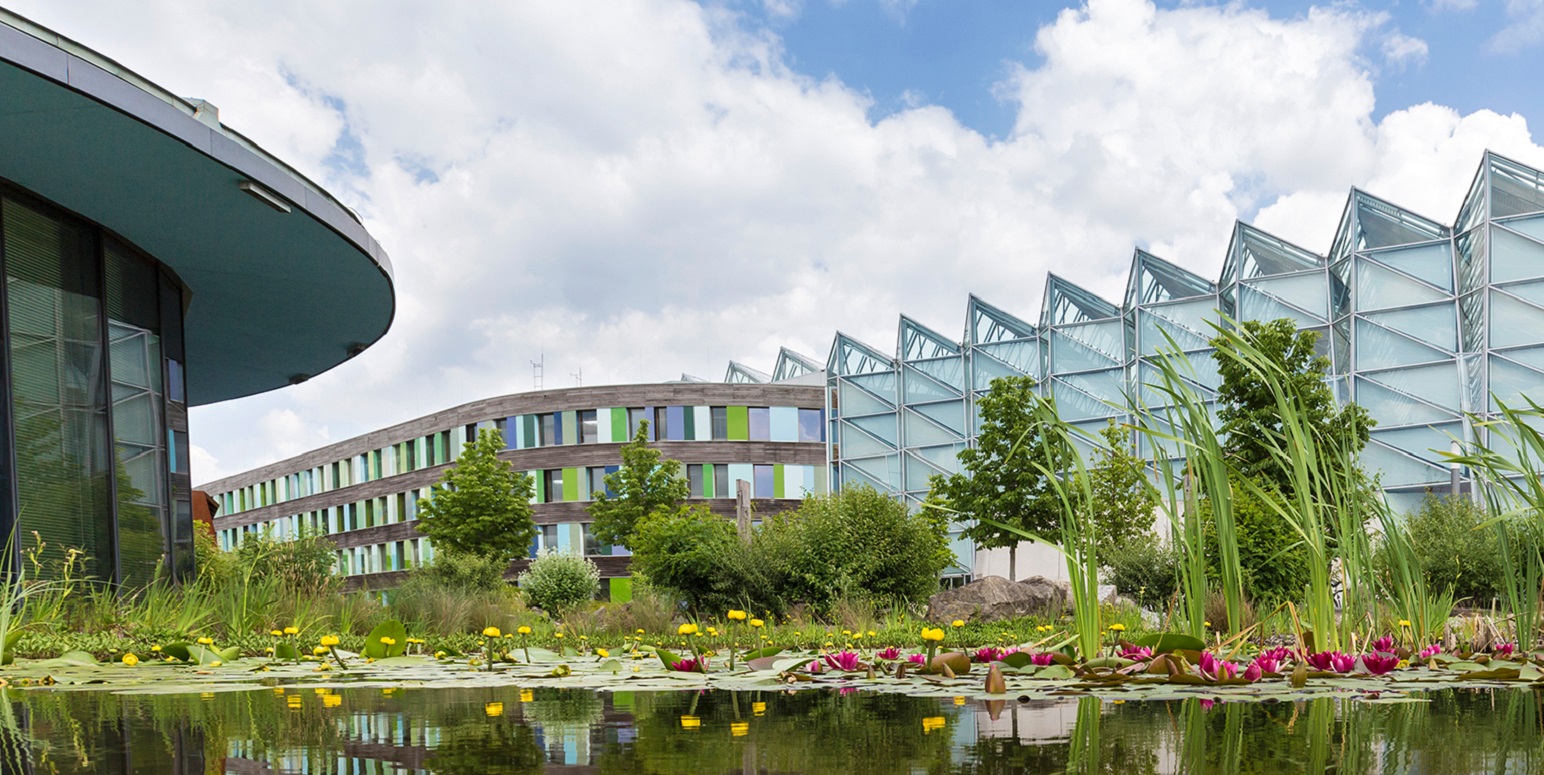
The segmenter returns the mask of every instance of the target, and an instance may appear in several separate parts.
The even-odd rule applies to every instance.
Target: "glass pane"
[[[965,422],[964,418],[965,406],[963,401],[919,405],[910,408],[928,417],[937,423],[959,434],[963,435],[965,431]]]
[[[766,441],[771,439],[770,410],[766,407],[749,407],[748,411],[749,433],[749,439],[755,441]]]
[[[893,371],[861,375],[848,378],[851,383],[862,387],[875,396],[893,405],[896,401],[897,392],[896,388],[897,374]]]
[[[855,416],[880,413],[893,411],[893,406],[877,398],[863,389],[852,384],[848,380],[844,379],[839,382],[837,394],[837,414],[841,416]],[[717,428],[717,415],[715,415],[715,429]]]
[[[1526,401],[1522,398],[1526,394],[1539,401],[1539,386],[1544,384],[1544,373],[1514,363],[1502,357],[1493,354],[1490,359],[1490,391],[1492,395],[1489,402],[1490,411],[1498,411],[1498,401],[1514,408],[1526,406]]]
[[[1395,271],[1379,266],[1375,263],[1360,258],[1355,261],[1355,289],[1358,311],[1365,312],[1385,308],[1418,305],[1443,300],[1447,295],[1442,291]]]
[[[1207,339],[1198,333],[1146,310],[1139,310],[1138,315],[1138,354],[1147,355],[1155,354],[1162,349],[1173,349],[1177,347],[1182,350],[1194,349],[1206,347],[1208,343]]]
[[[843,423],[838,452],[842,458],[857,458],[884,454],[893,451],[893,446],[889,446],[871,435],[853,427],[847,423]]]
[[[1498,290],[1492,290],[1489,295],[1490,333],[1490,345],[1495,349],[1537,343],[1544,340],[1544,310],[1526,303]]]
[[[959,395],[959,393],[942,385],[907,365],[904,370],[905,375],[904,384],[905,399],[907,403],[927,402],[953,398]]]
[[[1420,367],[1397,369],[1366,374],[1364,378],[1376,381],[1408,396],[1412,396],[1453,412],[1459,411],[1462,393],[1456,361],[1449,361]],[[1429,421],[1424,419],[1401,422],[1384,421],[1380,416],[1380,423],[1387,425],[1400,425]],[[1358,392],[1357,397],[1358,403],[1363,403],[1362,394]]]
[[[1445,468],[1420,461],[1400,453],[1376,441],[1370,441],[1362,454],[1362,463],[1369,472],[1381,474],[1381,484],[1386,487],[1420,484],[1433,484],[1449,482],[1449,474]]]
[[[1300,327],[1319,325],[1325,322],[1307,313],[1288,306],[1274,297],[1255,290],[1246,285],[1241,285],[1238,290],[1239,296],[1239,317],[1241,321],[1254,320],[1268,321],[1283,318],[1293,319]]]
[[[1367,370],[1425,363],[1449,357],[1446,353],[1375,325],[1363,319],[1357,319],[1356,327],[1355,359],[1358,370]]]
[[[1050,369],[1053,374],[1059,374],[1108,368],[1113,365],[1119,365],[1119,362],[1077,340],[1070,338],[1058,331],[1053,331],[1051,335],[1051,360]]]
[[[800,408],[798,412],[799,435],[798,439],[802,442],[820,442],[824,441],[822,430],[824,426],[822,410]]]
[[[1509,231],[1499,226],[1493,226],[1490,231],[1490,281],[1498,283],[1544,276],[1544,245]]]
[[[1017,370],[988,354],[978,351],[972,359],[973,379],[974,390],[981,391],[989,390],[991,381],[998,378],[1025,376],[1023,372]]]
[[[980,346],[976,348],[977,352],[984,352],[1014,369],[1017,374],[1038,375],[1040,370],[1040,352],[1038,340],[1021,340]]]
[[[1452,420],[1456,414],[1396,392],[1371,380],[1359,377],[1356,381],[1356,402],[1367,409],[1372,418],[1382,425],[1401,425]]]
[[[1268,294],[1302,310],[1322,318],[1328,317],[1328,297],[1325,274],[1319,270],[1255,281],[1249,283],[1250,287]]]
[[[1398,249],[1379,252],[1372,255],[1377,261],[1451,292],[1453,288],[1454,265],[1449,243],[1444,242],[1409,248]]]
[[[1368,314],[1366,319],[1449,352],[1457,351],[1457,321],[1455,305],[1450,302],[1438,305]]]
[[[1437,465],[1442,465],[1439,452],[1449,451],[1453,437],[1463,438],[1462,423],[1455,423],[1388,430],[1373,430],[1371,437],[1394,448]]]
[[[941,384],[954,389],[957,394],[963,391],[964,383],[964,360],[960,357],[950,357],[937,359],[911,362],[910,366],[928,375]]]
[[[960,439],[960,435],[938,426],[922,416],[908,409],[904,412],[905,418],[906,445],[910,447],[927,446],[952,443]]]
[[[773,465],[763,464],[756,464],[753,470],[753,485],[752,496],[758,498],[768,498],[775,497],[774,488],[775,478]]]

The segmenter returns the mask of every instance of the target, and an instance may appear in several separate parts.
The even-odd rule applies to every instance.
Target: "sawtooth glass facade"
[[[1030,375],[1066,418],[1093,434],[1110,421],[1130,421],[1133,396],[1154,409],[1163,406],[1153,359],[1176,344],[1193,367],[1193,388],[1204,397],[1215,396],[1219,380],[1208,342],[1219,311],[1237,320],[1289,318],[1319,335],[1318,348],[1332,362],[1331,384],[1338,399],[1363,405],[1377,422],[1362,459],[1368,471],[1378,474],[1395,509],[1409,509],[1428,491],[1449,487],[1451,473],[1438,454],[1481,431],[1468,417],[1494,414],[1497,401],[1518,406],[1529,396],[1544,401],[1544,173],[1487,151],[1453,225],[1446,225],[1359,190],[1352,190],[1328,255],[1319,255],[1246,224],[1236,224],[1220,275],[1214,282],[1140,249],[1133,256],[1125,297],[1118,305],[1055,275],[1048,276],[1038,318],[1019,317],[972,295],[967,302],[963,338],[957,341],[902,315],[894,354],[838,332],[826,365],[832,488],[868,484],[917,505],[927,494],[929,477],[957,471],[957,453],[973,441],[977,426],[975,402],[997,376]]]

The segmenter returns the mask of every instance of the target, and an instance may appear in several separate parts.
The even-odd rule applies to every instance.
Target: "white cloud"
[[[1471,11],[1478,6],[1478,0],[1432,0],[1429,7],[1434,11],[1440,12],[1445,11],[1449,11],[1466,12]]]
[[[1484,146],[1544,164],[1522,118],[1420,105],[1373,121],[1374,79],[1360,55],[1384,20],[1339,5],[1286,20],[1233,5],[1160,9],[1140,0],[1099,0],[1063,13],[1034,36],[1041,63],[1019,66],[997,92],[1019,107],[1013,134],[997,142],[961,125],[946,109],[918,103],[873,122],[868,97],[840,82],[801,75],[785,66],[779,41],[723,9],[678,1],[445,4],[433,14],[391,14],[368,2],[241,4],[156,0],[132,8],[103,0],[68,4],[21,0],[15,9],[100,49],[171,89],[212,99],[226,121],[351,200],[398,267],[399,313],[387,338],[348,364],[291,389],[195,411],[193,433],[218,470],[239,470],[469,400],[531,388],[530,360],[545,352],[547,388],[567,385],[582,367],[586,384],[671,379],[685,372],[718,379],[731,358],[769,369],[780,344],[822,359],[837,328],[888,349],[899,312],[958,336],[969,291],[1026,318],[1036,316],[1047,270],[1119,299],[1133,246],[1141,244],[1206,276],[1216,276],[1233,219],[1244,216],[1312,247],[1327,244],[1348,186],[1356,185],[1449,220]],[[362,171],[337,163],[333,149],[344,132],[357,139]]]
[[[1424,40],[1403,34],[1396,29],[1385,36],[1380,46],[1380,50],[1387,65],[1397,71],[1406,69],[1412,65],[1418,66],[1426,62],[1429,52],[1428,44]]]
[[[1503,53],[1513,53],[1525,50],[1544,41],[1544,0],[1505,0],[1504,4],[1506,23],[1489,41],[1491,50]]]

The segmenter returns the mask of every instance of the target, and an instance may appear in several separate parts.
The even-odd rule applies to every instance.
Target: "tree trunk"
[[[1017,566],[1016,557],[1018,542],[1016,541],[1009,545],[1009,565],[1010,565],[1008,577],[1010,581],[1017,581],[1016,576]]]

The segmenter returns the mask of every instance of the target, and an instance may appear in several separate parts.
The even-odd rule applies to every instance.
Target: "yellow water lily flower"
[[[281,636],[283,634],[279,629],[275,629],[270,631],[270,636],[277,637]]]
[[[1108,629],[1113,632],[1124,632],[1126,628],[1123,623],[1116,623],[1111,625],[1110,625]]]
[[[952,627],[959,628],[964,626],[965,622],[959,619],[955,619],[951,624]]]
[[[736,621],[744,621],[747,617],[747,613],[742,610],[736,610],[730,609],[726,615],[728,619]]]
[[[924,627],[921,632],[922,639],[929,641],[942,641],[945,637],[943,628],[928,628]]]
[[[678,635],[689,635],[696,634],[699,630],[698,625],[691,623],[683,623],[678,628]]]
[[[135,666],[139,663],[139,659],[133,653],[126,653],[121,659],[122,664],[131,667]]]
[[[755,628],[760,628],[764,626],[764,621],[761,619],[752,619],[749,621],[749,625]]]
[[[288,626],[283,629],[283,633],[287,635],[295,635],[299,633],[299,628],[295,626]]]
[[[484,637],[493,638],[500,637],[501,633],[498,627],[489,626],[484,629],[482,633]]]
[[[523,625],[517,628],[517,633],[521,635],[530,635],[532,631],[531,627]]]
[[[339,644],[340,640],[338,636],[334,635],[325,635],[320,638],[321,645],[328,646],[334,646]]]

